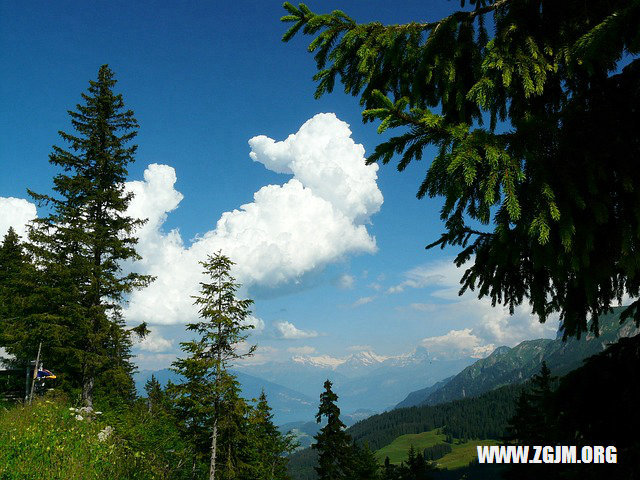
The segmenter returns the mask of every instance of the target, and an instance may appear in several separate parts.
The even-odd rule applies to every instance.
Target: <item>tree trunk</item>
[[[82,401],[85,407],[93,409],[93,397],[94,379],[93,375],[86,374],[83,379],[82,394]]]
[[[217,449],[217,422],[218,424],[217,418],[214,418],[213,430],[212,435],[211,454],[210,467],[209,480],[215,480],[216,459]]]

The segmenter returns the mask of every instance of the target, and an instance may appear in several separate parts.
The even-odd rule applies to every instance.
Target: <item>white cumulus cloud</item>
[[[238,281],[248,287],[255,285],[273,287],[297,281],[305,274],[322,268],[351,254],[376,252],[376,244],[365,228],[371,216],[380,210],[383,199],[377,184],[377,165],[365,165],[364,148],[352,140],[349,126],[332,114],[318,114],[304,124],[298,132],[279,142],[264,136],[253,137],[249,142],[253,160],[276,172],[294,176],[283,185],[266,185],[255,193],[253,201],[221,215],[215,227],[195,239],[191,246],[186,246],[177,230],[166,232],[161,229],[168,213],[177,208],[183,196],[175,188],[176,171],[171,166],[152,164],[145,172],[143,181],[127,183],[127,189],[136,194],[128,213],[139,218],[149,218],[147,224],[140,229],[138,249],[144,260],[135,264],[136,271],[156,276],[156,281],[147,288],[133,293],[126,313],[128,319],[156,324],[185,323],[197,315],[190,296],[197,293],[202,269],[198,262],[220,250],[235,262],[234,273]]]
[[[171,341],[162,337],[156,330],[152,329],[137,345],[141,350],[156,353],[165,352],[171,349],[173,345]]]
[[[491,344],[487,345],[479,338],[473,334],[470,328],[459,330],[452,330],[444,335],[425,338],[421,341],[421,345],[426,348],[431,354],[455,357],[462,356],[469,356],[478,358],[483,357],[491,353],[495,347]]]
[[[250,333],[259,334],[263,332],[265,328],[265,322],[261,319],[250,314],[242,323],[243,325],[252,327],[248,330],[246,332]]]
[[[0,197],[0,241],[10,228],[8,227],[13,227],[17,234],[21,236],[23,240],[26,238],[26,227],[27,223],[36,218],[37,214],[36,205],[24,199],[12,197]]]
[[[314,338],[319,336],[318,332],[314,331],[307,331],[297,328],[293,323],[286,321],[276,322],[274,325],[277,333],[279,337],[288,340],[297,339]]]
[[[490,298],[484,297],[478,300],[476,292],[466,291],[462,296],[458,295],[460,288],[460,280],[465,270],[464,266],[457,268],[452,260],[435,262],[417,267],[405,273],[405,280],[395,286],[397,290],[388,293],[397,293],[407,288],[425,289],[423,298],[428,301],[419,303],[415,302],[408,305],[408,309],[422,313],[426,321],[434,325],[447,323],[455,328],[447,334],[438,338],[443,346],[445,338],[460,343],[464,341],[479,341],[474,347],[479,355],[482,349],[488,350],[501,345],[513,346],[524,340],[535,338],[554,338],[558,327],[557,314],[542,325],[536,316],[531,313],[531,307],[526,303],[515,308],[514,315],[510,314],[509,309],[501,305],[492,306]]]

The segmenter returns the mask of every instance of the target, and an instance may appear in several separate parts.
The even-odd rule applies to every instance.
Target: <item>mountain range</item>
[[[317,410],[317,401],[297,391],[242,372],[232,371],[240,384],[243,396],[249,400],[257,398],[263,389],[274,414],[274,420],[276,424],[283,424],[289,422],[293,422],[303,419],[307,420],[313,418]],[[154,375],[163,386],[170,380],[175,383],[180,382],[180,377],[174,372],[168,369],[163,369],[156,371],[147,370],[138,372],[133,375],[137,390],[140,395],[144,395],[144,384]]]
[[[457,373],[477,359],[469,357],[450,359],[432,356],[428,350],[419,346],[411,353],[397,356],[385,357],[370,351],[357,352],[343,359],[337,359],[330,357],[296,356],[285,362],[275,362],[267,364],[241,367],[238,370],[300,392],[312,398],[318,398],[325,380],[330,379],[333,384],[333,391],[339,395],[338,403],[343,412],[348,414],[360,409],[371,410],[377,412],[392,408],[409,392],[425,385],[430,385]]]
[[[524,341],[512,348],[505,346],[498,347],[487,357],[477,361],[449,379],[411,393],[401,402],[397,403],[396,408],[424,405],[434,405],[462,398],[477,396],[503,385],[521,383],[539,371],[542,361],[546,361],[554,376],[563,375],[581,366],[584,359],[605,349],[607,345],[614,343],[622,337],[630,337],[640,332],[633,322],[629,320],[621,325],[619,316],[625,307],[615,307],[613,311],[599,319],[599,337],[589,333],[578,339],[573,338],[563,341],[560,335],[555,339],[540,339]]]
[[[474,358],[445,359],[432,356],[425,348],[420,347],[410,353],[391,357],[379,355],[371,351],[357,352],[342,359],[320,356],[295,356],[286,361],[236,367],[233,372],[240,383],[243,394],[246,398],[256,398],[264,388],[274,414],[274,421],[279,425],[294,422],[308,422],[314,419],[324,382],[328,379],[332,381],[334,390],[339,396],[338,404],[346,418],[353,417],[355,422],[375,413],[393,408],[409,392],[427,384],[433,384],[453,375],[472,363]],[[155,371],[147,370],[136,373],[134,378],[138,392],[144,396],[144,385],[153,373],[163,386],[169,380],[178,381],[177,375],[169,369]]]

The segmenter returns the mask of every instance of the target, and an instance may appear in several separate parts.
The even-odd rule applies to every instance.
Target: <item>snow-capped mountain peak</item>
[[[333,357],[328,355],[310,356],[303,356],[301,355],[292,357],[291,360],[296,363],[314,367],[345,370],[356,370],[380,365],[390,357],[383,356],[369,350],[354,353],[346,357]]]
[[[327,368],[334,370],[340,365],[344,363],[344,359],[333,357],[329,355],[307,356],[297,355],[299,356],[294,356],[290,359],[296,363],[309,366],[326,369]]]

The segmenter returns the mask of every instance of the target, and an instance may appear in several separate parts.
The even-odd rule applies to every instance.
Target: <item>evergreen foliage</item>
[[[147,400],[148,412],[152,414],[159,409],[166,405],[167,401],[166,395],[162,388],[160,383],[153,374],[150,379],[146,383],[144,388],[147,395]]]
[[[640,359],[640,335],[630,338],[621,338],[618,343],[611,345],[603,352],[589,358],[584,365],[555,382],[546,366],[533,380],[529,389],[519,399],[516,414],[511,420],[510,437],[517,443],[523,445],[576,445],[579,456],[582,445],[593,445],[615,446],[617,450],[617,464],[608,464],[601,470],[589,465],[547,465],[544,472],[545,479],[601,479],[605,468],[607,477],[625,479],[635,477],[640,459],[640,446],[637,440],[637,430],[640,420],[637,405],[640,400],[640,384],[635,380]],[[509,478],[520,479],[540,478],[540,470],[531,465],[520,465],[511,469]],[[600,415],[592,415],[596,408]]]
[[[263,390],[254,408],[250,411],[248,421],[248,429],[249,455],[251,462],[250,474],[246,479],[285,480],[289,478],[287,470],[288,461],[284,455],[289,454],[295,449],[296,444],[292,435],[282,435],[273,422],[273,416],[264,391]]]
[[[345,431],[346,427],[340,419],[340,410],[336,403],[339,397],[332,391],[332,384],[328,379],[324,384],[324,390],[320,396],[320,404],[316,419],[317,423],[321,423],[324,417],[326,424],[315,437],[315,442],[312,446],[318,453],[316,472],[319,480],[345,480],[351,471],[353,460],[351,446],[351,437]]]
[[[243,456],[248,441],[244,423],[249,407],[239,394],[239,385],[235,378],[228,370],[233,361],[252,355],[255,347],[251,346],[245,354],[238,351],[238,347],[248,336],[243,332],[252,327],[245,323],[252,301],[236,299],[236,292],[239,286],[229,272],[234,262],[219,252],[201,262],[209,283],[201,282],[201,295],[194,297],[202,321],[186,325],[188,330],[197,334],[198,338],[181,344],[181,348],[189,356],[177,360],[173,363],[174,371],[184,378],[183,383],[172,385],[170,391],[186,437],[192,440],[193,448],[193,469],[202,468],[203,460],[209,458],[209,476],[211,480],[237,478],[247,468],[247,459]]]
[[[370,449],[368,443],[365,443],[361,447],[354,443],[352,444],[353,458],[353,463],[351,479],[354,480],[364,479],[371,480],[382,480],[382,474],[380,466],[375,456],[375,452]]]
[[[552,389],[555,378],[551,376],[551,372],[546,363],[543,362],[539,374],[533,376],[528,389],[523,390],[518,398],[515,415],[510,421],[508,428],[508,436],[520,443],[531,445],[542,445],[548,430],[553,426],[555,419],[551,414],[552,410]]]
[[[15,345],[21,337],[20,332],[14,329],[18,319],[24,314],[27,309],[23,299],[29,294],[29,286],[26,282],[27,271],[33,268],[30,259],[26,253],[23,244],[14,229],[10,227],[0,246],[0,346]],[[26,359],[18,358],[12,362],[21,367],[25,366]],[[14,347],[11,352],[21,357],[19,348]]]
[[[339,80],[346,93],[360,97],[364,121],[379,121],[379,133],[391,129],[398,133],[378,145],[367,163],[386,163],[398,156],[398,170],[403,171],[410,162],[421,160],[430,145],[438,150],[416,195],[445,198],[441,213],[446,231],[429,247],[453,245],[460,248],[455,264],[470,263],[462,279],[462,291],[478,289],[478,295],[508,306],[511,310],[527,300],[542,323],[554,312],[559,312],[565,336],[581,336],[592,317],[591,331],[598,333],[598,318],[626,293],[633,297],[640,296],[640,218],[637,213],[640,202],[640,171],[633,160],[640,155],[640,82],[640,3],[636,0],[591,1],[493,0],[461,0],[461,10],[436,21],[387,26],[377,22],[360,24],[341,11],[317,15],[305,5],[286,3],[283,21],[292,25],[282,38],[287,42],[299,32],[314,37],[309,46],[318,66],[316,98],[332,91]],[[640,301],[635,301],[625,313],[640,323]]]
[[[315,469],[318,480],[353,480],[368,479],[375,480],[380,478],[380,469],[373,452],[366,443],[361,446],[352,441],[351,437],[345,430],[345,425],[340,419],[340,410],[336,403],[339,397],[332,391],[332,384],[328,379],[324,384],[324,390],[320,396],[320,404],[316,419],[319,424],[325,419],[326,423],[314,437],[316,441],[311,448],[318,453],[311,457],[316,463]]]
[[[447,454],[451,452],[452,450],[451,446],[447,444],[437,444],[430,447],[425,448],[423,452],[425,460],[430,461],[434,461],[445,456]],[[452,443],[451,441],[447,443]]]
[[[375,451],[390,443],[400,435],[420,433],[439,428],[451,441],[455,438],[478,439],[502,438],[505,434],[509,418],[514,414],[516,401],[523,387],[519,385],[508,385],[486,393],[477,397],[458,400],[437,405],[397,409],[370,417],[350,427],[347,431],[359,445],[367,441]]]
[[[383,480],[428,480],[434,477],[430,474],[436,469],[431,463],[426,461],[424,456],[417,452],[415,448],[411,446],[407,454],[407,460],[398,466],[390,463],[388,457],[385,460],[383,469],[384,473]]]
[[[97,81],[90,81],[88,92],[82,94],[83,102],[69,113],[75,133],[58,132],[62,139],[69,144],[69,151],[55,145],[48,161],[63,170],[53,178],[53,195],[28,192],[42,206],[48,207],[48,213],[33,221],[29,228],[28,252],[37,266],[25,276],[30,291],[15,300],[25,311],[9,323],[14,337],[7,342],[6,350],[20,358],[34,358],[38,343],[43,341],[42,356],[58,370],[65,387],[82,389],[82,401],[88,406],[93,405],[94,387],[132,399],[134,395],[130,361],[131,331],[124,328],[121,307],[125,295],[134,289],[146,286],[152,279],[148,276],[122,272],[121,266],[124,261],[137,259],[135,229],[145,221],[127,216],[125,212],[133,196],[124,189],[128,165],[133,162],[137,146],[129,144],[137,134],[138,125],[131,110],[126,110],[121,95],[113,92],[116,81],[108,66],[104,65],[99,69]]]

